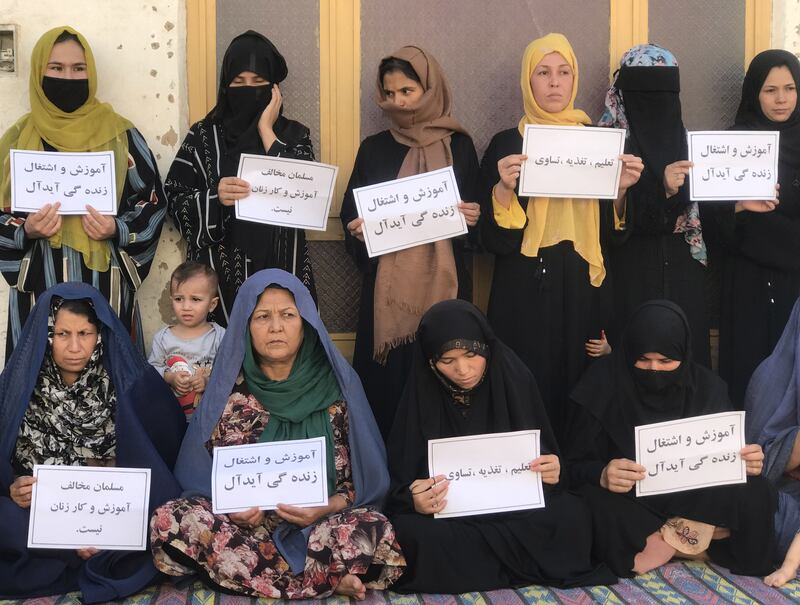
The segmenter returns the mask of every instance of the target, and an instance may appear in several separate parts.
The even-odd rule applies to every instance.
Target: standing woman
[[[591,124],[589,115],[573,107],[578,88],[578,65],[572,48],[564,35],[551,33],[530,43],[523,56],[520,81],[525,113],[518,126],[495,135],[485,153],[481,170],[481,193],[486,209],[481,231],[485,248],[495,254],[495,268],[488,313],[489,319],[499,338],[514,350],[536,376],[557,440],[562,436],[568,392],[582,374],[587,361],[586,342],[599,338],[608,321],[598,309],[604,306],[606,272],[600,238],[600,205],[599,200],[535,198],[518,198],[517,188],[521,164],[528,157],[521,154],[525,124],[576,126]],[[620,182],[619,197],[637,181],[643,165],[635,156],[622,156],[624,166]]]
[[[675,57],[667,50],[651,44],[635,46],[625,53],[614,81],[606,96],[606,109],[598,124],[627,130],[626,152],[642,157],[645,166],[641,178],[614,206],[614,220],[608,222],[610,229],[609,261],[614,280],[614,306],[618,325],[623,326],[633,311],[647,299],[670,299],[683,309],[692,328],[694,356],[697,362],[710,367],[709,327],[705,291],[707,257],[697,202],[690,202],[688,184],[684,184],[691,165],[687,160],[686,130],[682,122],[679,92],[679,69]]]
[[[782,50],[768,50],[757,55],[750,64],[742,88],[742,95],[733,130],[780,130],[778,181],[780,189],[780,205],[775,201],[740,201],[727,209],[722,232],[728,254],[723,274],[720,337],[720,374],[729,384],[733,401],[741,406],[749,379],[756,368],[773,350],[786,324],[795,301],[800,293],[800,114],[797,107],[797,87],[800,80],[800,63],[792,53]]]
[[[280,268],[296,275],[315,297],[314,283],[304,231],[238,220],[235,216],[235,201],[248,196],[251,185],[237,177],[240,154],[247,153],[315,161],[308,127],[283,116],[282,94],[278,86],[288,75],[287,63],[272,42],[262,35],[251,30],[232,39],[223,59],[216,105],[205,118],[192,126],[169,171],[165,185],[170,202],[170,212],[188,245],[186,258],[211,266],[219,276],[219,308],[212,313],[214,321],[223,326],[227,324],[238,289],[249,276],[264,268]]]
[[[166,209],[166,202],[155,161],[143,137],[128,120],[115,113],[111,105],[96,100],[97,76],[94,58],[87,40],[70,26],[53,28],[42,36],[33,49],[29,90],[31,112],[20,119],[0,138],[0,259],[3,275],[10,286],[6,360],[19,339],[22,327],[39,295],[59,282],[80,281],[91,284],[102,292],[131,334],[138,348],[143,351],[141,322],[135,292],[147,275],[157,246]],[[118,199],[117,216],[101,215],[89,205],[83,216],[62,216],[58,214],[59,204],[45,205],[39,212],[27,214],[11,214],[9,153],[11,149],[43,151],[81,152],[110,150],[114,152]]]
[[[471,299],[472,292],[469,238],[459,238],[423,245],[370,260],[363,242],[362,219],[358,218],[352,192],[355,188],[422,173],[452,165],[462,200],[475,200],[478,163],[473,142],[461,124],[450,115],[451,93],[443,71],[432,55],[417,47],[406,46],[382,60],[379,67],[377,103],[393,123],[390,129],[368,137],[361,143],[341,211],[341,220],[346,229],[346,246],[364,275],[353,364],[360,376],[382,434],[388,437],[397,404],[411,366],[414,336],[422,314],[436,302],[453,298]],[[470,228],[477,224],[480,212],[478,203],[462,202],[460,208]]]

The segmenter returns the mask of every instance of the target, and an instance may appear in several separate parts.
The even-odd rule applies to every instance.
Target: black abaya
[[[356,188],[396,179],[409,148],[397,142],[388,130],[368,137],[361,143],[340,213],[348,251],[363,274],[360,305],[353,364],[360,377],[382,435],[387,438],[393,422],[397,403],[410,370],[413,353],[413,344],[401,345],[391,350],[384,366],[374,360],[374,292],[378,258],[369,259],[364,243],[350,236],[347,224],[358,217],[352,192]],[[452,134],[450,145],[453,158],[453,167],[461,198],[466,201],[476,200],[476,184],[478,173],[478,162],[473,142],[469,136],[457,132]],[[457,274],[459,298],[472,300],[471,236],[451,239]]]
[[[605,566],[595,564],[591,558],[591,527],[589,510],[581,499],[560,490],[558,486],[545,485],[546,508],[499,514],[436,519],[416,512],[409,487],[414,480],[428,477],[427,443],[429,439],[540,428],[542,453],[558,452],[533,375],[514,353],[495,337],[484,316],[472,305],[463,301],[446,301],[433,306],[423,317],[414,347],[415,355],[411,374],[398,406],[398,415],[387,447],[392,485],[387,509],[408,564],[403,576],[393,588],[401,592],[440,592],[457,593],[534,584],[568,587],[616,582]],[[443,344],[457,339],[478,340],[488,346],[487,370],[481,383],[468,392],[468,410],[455,400],[445,378],[434,373],[430,365]]]
[[[610,281],[608,276],[599,288],[590,284],[588,263],[575,251],[571,241],[563,241],[555,245],[541,248],[537,257],[527,257],[520,252],[524,230],[500,228],[494,219],[491,197],[493,188],[499,179],[497,162],[508,155],[521,153],[523,139],[517,128],[499,132],[492,140],[482,160],[480,188],[482,204],[481,235],[484,248],[496,256],[487,317],[498,337],[516,353],[536,377],[554,432],[559,440],[565,439],[564,429],[569,390],[577,383],[589,360],[585,350],[586,340],[600,338],[601,331],[610,329]],[[522,197],[518,201],[525,210],[529,199]]]
[[[745,484],[705,488],[656,496],[636,497],[634,489],[624,494],[610,492],[599,485],[603,469],[613,458],[635,460],[634,428],[639,425],[731,410],[725,383],[703,366],[692,362],[691,335],[685,315],[673,304],[666,301],[650,301],[635,311],[618,347],[612,354],[592,366],[573,392],[574,412],[570,426],[571,440],[566,449],[571,482],[589,501],[594,518],[595,546],[598,555],[619,576],[633,577],[634,556],[643,550],[648,536],[657,531],[668,518],[680,517],[730,529],[730,538],[712,541],[708,554],[712,560],[740,574],[763,575],[771,572],[775,496],[765,478],[750,476]],[[648,387],[632,365],[642,354],[655,352],[682,362],[674,372],[644,371],[652,379],[671,381],[665,389],[658,390]],[[685,330],[675,329],[667,324],[678,316]]]

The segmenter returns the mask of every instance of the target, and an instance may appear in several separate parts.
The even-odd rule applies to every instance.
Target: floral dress
[[[300,575],[293,575],[287,562],[278,551],[271,536],[282,520],[272,511],[267,511],[263,523],[254,529],[235,525],[226,514],[213,514],[211,501],[206,497],[195,496],[170,501],[156,510],[150,524],[152,550],[156,567],[166,574],[179,576],[198,572],[211,584],[240,593],[275,598],[304,599],[329,596],[345,574],[358,575],[367,588],[386,589],[402,574],[405,563],[392,526],[384,515],[371,508],[348,508],[325,518],[317,523],[310,534],[304,572]],[[269,420],[269,415],[242,381],[235,386],[220,420],[207,445],[210,452],[214,447],[255,443]],[[351,474],[346,403],[338,400],[328,408],[334,437],[337,494],[351,504],[355,497]]]

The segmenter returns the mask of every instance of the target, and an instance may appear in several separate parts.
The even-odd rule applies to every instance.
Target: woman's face
[[[443,354],[435,364],[438,371],[454,384],[463,389],[470,389],[476,386],[481,380],[484,374],[486,367],[486,358],[475,353],[464,349],[452,349]]]
[[[793,113],[797,104],[797,87],[788,66],[776,66],[771,69],[761,88],[759,95],[759,102],[763,113],[770,120],[776,122],[786,121]]]
[[[557,113],[563,111],[569,103],[572,95],[574,80],[573,70],[561,53],[553,52],[544,56],[534,69],[530,79],[531,88],[535,101],[540,108],[549,113]]]
[[[73,40],[67,40],[54,45],[50,54],[44,75],[55,78],[68,79],[88,79],[88,74],[84,49],[78,43]]]
[[[52,349],[53,359],[65,383],[73,384],[89,361],[98,341],[98,334],[97,329],[85,315],[76,314],[63,308],[57,312],[55,318]]]
[[[402,71],[396,70],[385,73],[383,79],[383,93],[386,100],[401,108],[413,108],[423,95],[424,91],[420,83],[408,77]]]
[[[251,71],[244,71],[234,77],[229,86],[230,87],[259,86],[265,86],[270,84],[270,82],[261,76]]]
[[[642,355],[634,364],[635,367],[643,370],[658,371],[672,371],[678,368],[681,364],[681,360],[674,360],[659,353],[655,352],[650,352]]]
[[[292,294],[284,289],[274,288],[268,288],[261,295],[251,316],[249,325],[252,344],[260,365],[278,364],[293,364],[303,340],[303,321],[297,308]]]

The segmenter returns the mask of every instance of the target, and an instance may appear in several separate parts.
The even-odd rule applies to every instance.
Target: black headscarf
[[[623,333],[620,345],[612,354],[601,359],[591,366],[571,395],[574,402],[582,406],[603,425],[623,452],[631,459],[635,459],[633,430],[635,426],[724,411],[730,408],[725,383],[706,369],[694,363],[691,346],[691,331],[686,316],[677,304],[665,300],[655,300],[644,303],[633,313]],[[638,369],[633,366],[644,353],[659,353],[671,359],[681,361],[680,367],[670,372]]]
[[[472,304],[462,300],[449,300],[435,304],[422,317],[417,334],[413,366],[400,401],[388,444],[389,465],[392,482],[393,508],[402,508],[408,500],[408,485],[415,480],[428,476],[427,444],[430,439],[531,429],[541,429],[541,453],[559,453],[534,376],[519,358],[495,336],[485,316]],[[435,370],[435,361],[445,352],[454,348],[470,350],[487,357],[487,367],[482,382],[467,393],[460,392]],[[469,412],[464,416],[458,399],[461,393],[469,395]]]
[[[796,56],[790,52],[778,49],[772,49],[760,53],[751,61],[743,82],[741,98],[735,119],[734,130],[780,130],[780,146],[779,161],[796,168],[800,163],[800,102],[788,119],[783,122],[772,121],[763,113],[759,100],[760,91],[771,70],[775,67],[785,66],[789,69],[796,86],[800,86],[800,62]]]
[[[258,122],[264,110],[272,98],[272,85],[282,82],[288,76],[288,69],[284,58],[270,40],[255,31],[249,30],[233,39],[225,53],[221,68],[217,104],[206,117],[223,127],[224,149],[220,150],[220,177],[237,175],[241,153],[266,154],[258,129]],[[274,247],[276,228],[254,222],[234,220],[231,229],[231,237],[235,245],[243,250],[254,263],[254,267],[265,267]],[[303,125],[283,117],[283,105],[281,113],[273,126],[275,136],[289,147],[301,139],[307,131]],[[230,87],[230,82],[243,71],[254,72],[269,82],[267,86],[254,86]]]
[[[615,87],[621,91],[629,127],[629,138],[627,151],[641,157],[645,166],[642,176],[635,188],[638,195],[661,202],[665,200],[663,177],[666,166],[677,161],[687,159],[688,152],[679,94],[680,90],[679,66],[658,64],[653,66],[635,65],[621,65]],[[670,228],[689,201],[688,187],[681,187],[678,193],[670,199],[672,211],[666,220]]]

